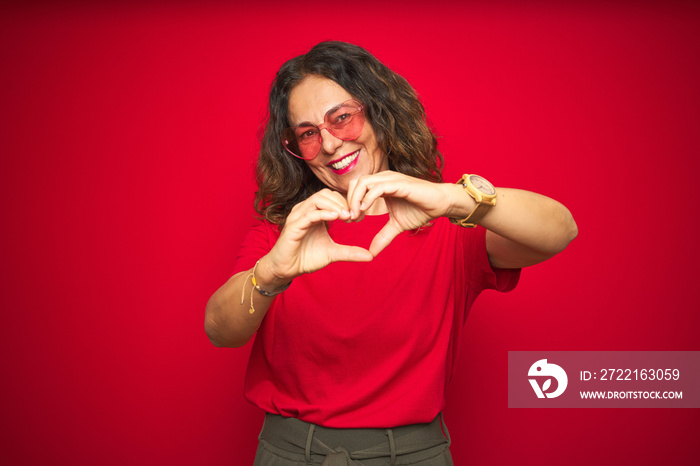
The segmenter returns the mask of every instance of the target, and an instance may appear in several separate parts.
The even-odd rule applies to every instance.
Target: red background
[[[524,272],[519,288],[509,294],[485,293],[473,308],[445,414],[454,441],[452,449],[456,464],[692,464],[700,453],[697,409],[507,409],[507,350],[699,350],[697,207],[698,150],[700,114],[700,8],[682,2],[368,2],[280,2],[255,6],[253,2],[94,3],[4,3],[0,8],[0,34],[1,350],[0,459],[6,464],[251,464],[262,419],[259,411],[244,401],[241,388],[249,349],[214,349],[203,332],[204,304],[228,275],[239,243],[252,218],[253,164],[269,84],[280,64],[325,39],[347,40],[365,47],[408,80],[419,91],[447,159],[446,180],[455,180],[463,171],[480,173],[498,185],[531,189],[563,201],[575,215],[581,234],[563,255]]]

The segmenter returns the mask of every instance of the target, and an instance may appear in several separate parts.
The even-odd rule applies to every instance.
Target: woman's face
[[[369,121],[365,121],[362,132],[357,139],[350,141],[338,139],[325,129],[321,130],[322,143],[319,154],[312,160],[305,161],[314,174],[329,188],[344,193],[348,191],[350,181],[363,175],[372,174],[388,169],[388,161],[386,156],[378,147],[376,137]],[[306,78],[292,90],[289,99],[288,118],[292,127],[304,122],[310,122],[320,126],[324,121],[324,116],[329,110],[354,97],[333,80],[313,75]]]

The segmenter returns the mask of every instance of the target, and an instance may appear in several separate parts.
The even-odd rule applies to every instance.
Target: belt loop
[[[391,458],[390,466],[394,466],[396,461],[396,450],[394,438],[393,431],[392,429],[386,429],[388,436]]]
[[[444,420],[444,416],[443,412],[440,412],[439,414],[443,431],[447,439],[448,443],[448,448],[451,444],[451,440],[450,435]]]
[[[310,455],[311,445],[313,439],[313,435],[315,427],[314,423],[309,423],[309,428],[306,445],[305,450],[305,457],[307,464],[312,464]]]

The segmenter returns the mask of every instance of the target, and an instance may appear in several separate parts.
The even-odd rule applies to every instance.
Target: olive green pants
[[[259,440],[254,466],[293,466],[314,465],[335,466],[360,465],[364,466],[395,465],[449,466],[453,464],[449,449],[450,441],[448,433],[441,414],[430,423],[405,426],[390,429],[337,429],[327,428],[304,422],[294,418],[286,418],[278,415],[266,414]]]

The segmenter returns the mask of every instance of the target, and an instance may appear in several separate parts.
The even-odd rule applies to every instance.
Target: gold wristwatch
[[[464,174],[460,180],[456,184],[462,185],[464,189],[476,202],[476,206],[466,218],[462,219],[458,219],[450,218],[450,222],[457,224],[463,227],[472,228],[476,227],[477,223],[481,220],[491,207],[496,206],[496,191],[493,185],[483,177],[475,174]]]

